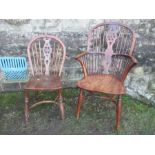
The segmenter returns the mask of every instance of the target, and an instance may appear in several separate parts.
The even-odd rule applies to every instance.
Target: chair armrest
[[[136,58],[132,56],[131,55],[132,62],[136,65],[138,62]]]
[[[121,81],[123,81],[127,78],[126,77],[131,69],[132,69],[132,67],[136,65],[138,62],[135,57],[126,54],[116,53],[117,54],[113,54],[113,56],[112,56],[114,64],[113,65],[115,69],[113,70],[114,72],[113,71],[114,76],[116,74]]]
[[[77,60],[79,59],[88,53],[89,52],[83,52],[79,54],[74,58]]]
[[[130,58],[130,62],[126,67],[122,76],[123,78],[123,82],[126,78],[126,77],[131,69],[136,65],[137,65],[138,62],[136,58],[132,56],[128,57]]]
[[[101,52],[87,53],[89,52],[83,52],[75,57],[76,60],[79,61],[82,67],[84,76],[85,77],[90,74],[104,74],[104,66],[102,67],[103,64],[105,60],[105,53]],[[115,54],[115,52],[112,56],[112,63],[109,69],[110,69],[111,74],[112,74],[122,81],[124,81],[128,73],[131,69],[132,67],[138,63],[136,59],[132,56],[124,54]],[[99,63],[96,63],[97,62]]]
[[[88,54],[88,52],[82,52],[81,54],[77,55],[74,59],[78,61],[79,61],[79,62],[81,65],[83,71],[84,77],[84,79],[87,75],[87,68],[85,63],[84,65],[84,63],[81,59],[82,57]]]
[[[125,54],[113,54],[113,56],[120,56],[127,57],[131,59],[133,63],[137,64],[138,62],[134,56],[130,56]]]

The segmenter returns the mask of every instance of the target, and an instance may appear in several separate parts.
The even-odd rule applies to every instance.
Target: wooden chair
[[[78,119],[80,114],[80,110],[83,100],[83,89],[91,92],[99,92],[104,94],[103,98],[110,100],[116,104],[116,128],[118,129],[120,126],[121,110],[122,100],[122,96],[125,92],[124,81],[127,75],[130,70],[137,62],[133,55],[135,44],[136,39],[135,38],[135,33],[129,28],[125,25],[113,22],[108,23],[103,23],[96,26],[89,32],[88,37],[88,41],[87,52],[83,52],[83,53],[78,55],[75,59],[79,61],[82,67],[84,75],[83,79],[77,82],[77,85],[80,89],[80,93],[78,98],[77,111],[77,117]]]
[[[54,36],[50,35],[39,35],[41,36],[34,37],[30,42],[28,46],[27,51],[30,69],[30,79],[26,84],[24,88],[25,106],[24,110],[25,112],[25,118],[26,124],[28,121],[29,113],[29,109],[33,108],[34,107],[43,103],[58,103],[61,113],[61,118],[64,119],[64,105],[62,101],[62,95],[61,91],[62,87],[61,78],[61,74],[66,54],[66,50],[65,46],[61,40]],[[29,107],[29,91],[45,91],[43,90],[49,91],[58,91],[58,95],[55,100],[55,101],[48,100],[41,101],[36,103]]]

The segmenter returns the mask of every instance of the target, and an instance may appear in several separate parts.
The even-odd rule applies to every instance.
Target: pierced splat
[[[49,66],[51,59],[50,59],[52,51],[52,49],[50,43],[51,39],[48,39],[46,38],[44,39],[45,43],[43,47],[44,58],[45,68],[45,75],[49,75]]]
[[[117,31],[113,31],[113,29],[110,29],[106,34],[107,49],[105,51],[105,56],[103,64],[103,67],[106,74],[110,73],[109,72],[109,69],[111,65],[112,61],[112,56],[114,52],[113,51],[113,46],[117,38]]]

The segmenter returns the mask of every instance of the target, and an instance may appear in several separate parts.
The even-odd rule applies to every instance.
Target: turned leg
[[[81,88],[80,91],[78,98],[77,111],[76,115],[77,119],[79,119],[81,106],[83,101],[83,90]]]
[[[119,94],[118,99],[116,106],[116,129],[119,129],[120,125],[121,116],[122,104],[122,96],[120,95]]]
[[[24,102],[25,100],[24,106],[25,120],[26,125],[28,123],[29,113],[29,104],[28,106],[29,102],[29,94],[28,90],[24,90]]]
[[[65,116],[64,111],[64,105],[62,97],[62,90],[60,90],[62,89],[58,90],[58,100],[59,104],[58,102],[59,106],[61,115],[61,119],[64,120]]]

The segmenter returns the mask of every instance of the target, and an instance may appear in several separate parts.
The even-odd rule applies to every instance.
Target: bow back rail
[[[112,48],[113,53],[118,54],[116,53],[121,54],[132,55],[134,50],[136,38],[135,39],[135,34],[132,29],[131,29],[125,25],[116,23],[115,22],[111,22],[109,23],[102,23],[97,25],[91,29],[88,35],[88,42],[87,51],[90,52],[106,52],[107,50]]]

